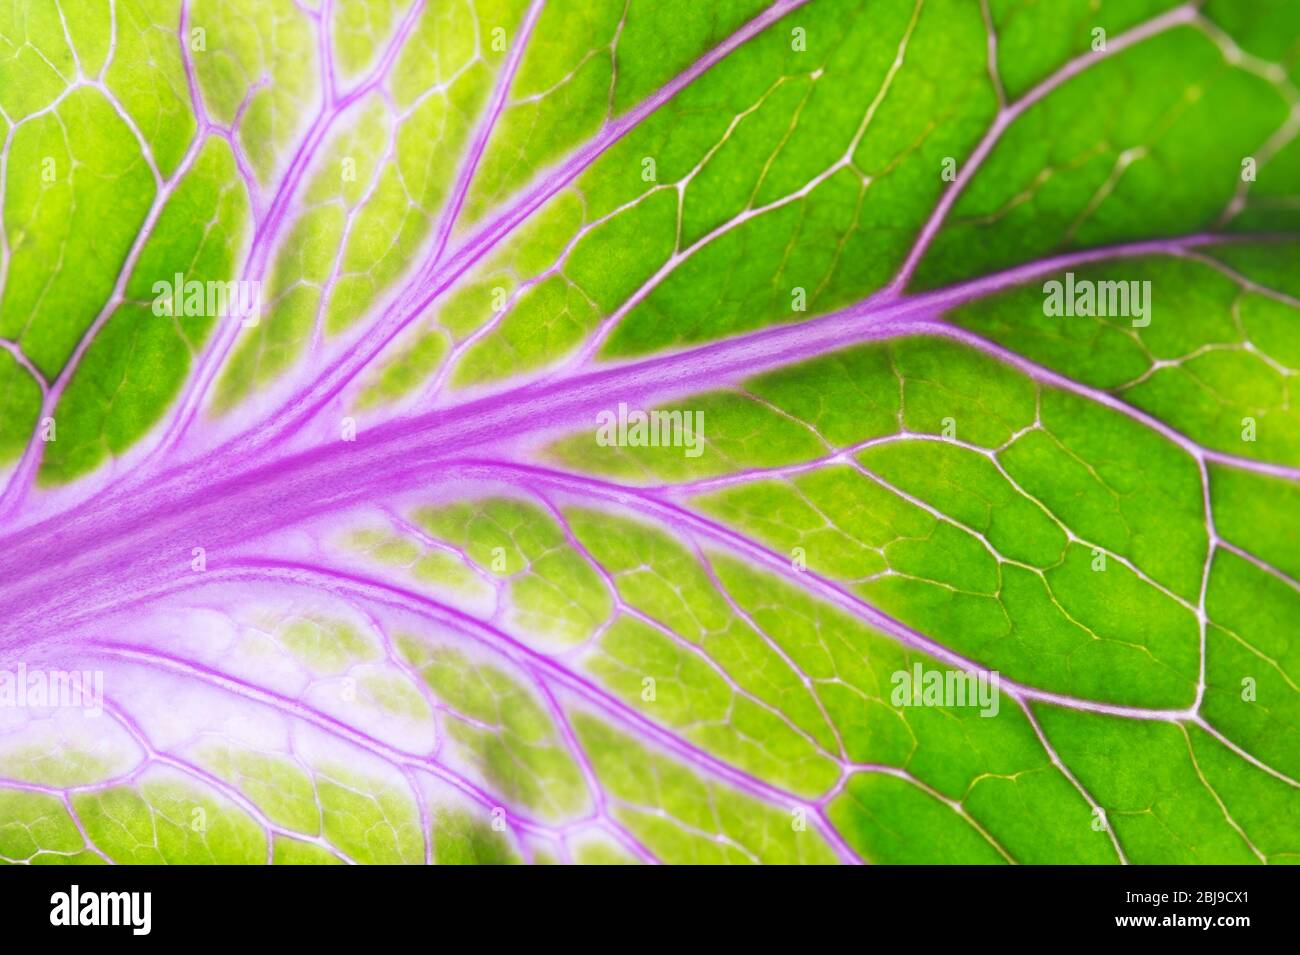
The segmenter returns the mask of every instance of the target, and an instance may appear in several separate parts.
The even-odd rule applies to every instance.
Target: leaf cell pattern
[[[706,0],[36,0],[0,10],[0,857],[12,863],[1283,863],[1300,858],[1300,281],[1300,4],[1222,0]],[[996,682],[984,704],[897,692],[901,673]],[[602,423],[631,411],[666,423],[662,436],[601,440]]]

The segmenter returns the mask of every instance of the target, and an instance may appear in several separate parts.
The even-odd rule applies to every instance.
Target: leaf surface
[[[1300,423],[1292,397],[1300,371],[1300,15],[1293,3],[957,0],[790,0],[663,5],[639,0],[59,0],[0,12],[0,284],[0,860],[36,863],[1254,863],[1300,858]]]

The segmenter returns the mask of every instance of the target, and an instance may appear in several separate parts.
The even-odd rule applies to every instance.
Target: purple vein
[[[612,816],[607,805],[608,801],[589,756],[574,732],[570,719],[550,687],[534,670],[530,670],[542,698],[566,745],[579,767],[589,794],[601,816],[605,819],[617,839],[640,861],[647,864],[658,864],[658,860],[637,838]]]
[[[800,801],[796,796],[726,763],[660,726],[587,678],[534,649],[512,635],[465,612],[424,595],[393,584],[327,565],[257,558],[239,558],[228,565],[234,573],[223,573],[223,579],[237,578],[240,569],[252,571],[261,579],[267,578],[339,590],[357,597],[369,599],[417,613],[495,650],[525,670],[531,670],[577,694],[615,719],[651,738],[664,749],[695,766],[707,767],[711,772],[755,798],[785,806]]]
[[[369,330],[315,380],[303,396],[294,401],[266,432],[266,442],[290,432],[331,402],[389,343],[455,281],[487,255],[497,244],[564,188],[625,135],[710,68],[791,11],[803,6],[809,0],[779,0],[623,116],[608,122],[595,137],[557,167],[541,175],[539,184],[527,190],[512,206],[466,240],[446,257],[443,265],[434,274],[403,291]]]
[[[1077,384],[967,333],[933,320],[933,313],[1072,262],[1125,254],[1169,252],[1219,238],[1200,236],[1174,242],[1144,243],[1061,256],[946,289],[885,304],[860,306],[802,324],[771,327],[740,337],[553,380],[539,380],[453,407],[379,425],[354,444],[323,444],[304,451],[257,456],[248,441],[237,440],[203,458],[124,482],[8,537],[0,551],[0,590],[38,632],[63,617],[74,603],[51,603],[57,589],[37,584],[42,575],[54,574],[63,582],[74,564],[84,568],[73,584],[78,589],[114,578],[123,561],[136,561],[140,574],[157,573],[174,555],[178,538],[192,538],[227,546],[313,515],[428,480],[435,464],[457,454],[526,436],[541,438],[592,422],[613,394],[627,401],[659,400],[724,386],[755,374],[856,344],[921,334],[958,335],[1046,381],[1088,396],[1148,424],[1188,449],[1199,447],[1172,429],[1110,396]],[[1214,460],[1271,473],[1278,467],[1201,451]]]
[[[447,471],[460,471],[469,476],[501,480],[523,490],[539,484],[582,497],[604,499],[654,517],[680,529],[706,537],[750,561],[772,571],[785,582],[816,594],[862,622],[914,649],[922,651],[954,667],[969,671],[981,671],[985,667],[952,651],[869,604],[834,581],[807,570],[795,571],[785,557],[714,521],[644,490],[538,466],[491,460],[459,460],[444,465]],[[1017,698],[1029,699],[1074,709],[1132,718],[1164,721],[1188,719],[1194,715],[1191,710],[1154,709],[1096,702],[1038,689],[1003,678],[1000,685]]]
[[[435,268],[442,258],[449,237],[455,226],[489,141],[505,108],[508,95],[522,61],[531,34],[544,6],[544,0],[532,0],[497,82],[485,116],[480,123],[467,157],[462,166],[449,201],[439,222],[430,260],[430,269]]]
[[[1032,379],[1089,400],[1118,412],[1144,425],[1176,445],[1198,461],[1205,461],[1293,481],[1300,481],[1300,468],[1251,459],[1206,448],[1163,421],[1106,391],[1083,384],[1025,358],[1005,347],[974,333],[948,324],[935,322],[919,325],[918,332],[946,338],[970,347],[1013,367]]]
[[[125,299],[126,287],[153,230],[167,203],[186,174],[196,161],[206,141],[206,136],[201,132],[196,134],[175,170],[156,190],[154,199],[119,269],[114,287],[105,303],[82,335],[53,383],[43,389],[43,399],[38,421],[52,416],[62,395],[84,356],[102,329]],[[19,506],[30,489],[43,456],[44,442],[36,439],[38,432],[35,428],[18,465],[0,497],[0,519],[9,516]]]
[[[432,757],[393,746],[306,704],[212,668],[156,650],[142,650],[132,646],[104,640],[94,640],[83,644],[89,652],[194,679],[236,696],[268,707],[284,715],[311,725],[379,757],[393,765],[418,769],[441,779],[483,807],[490,808],[505,805],[501,799]],[[512,808],[509,815],[512,822],[529,831],[550,834],[552,827]]]
[[[256,224],[252,243],[240,274],[244,280],[261,281],[265,275],[271,252],[284,233],[301,184],[319,146],[339,118],[384,81],[425,7],[425,0],[417,0],[410,7],[374,69],[347,92],[336,98],[333,78],[322,81],[322,106],[295,149],[265,216]],[[242,326],[241,321],[227,320],[220,323],[204,349],[197,369],[190,379],[159,445],[159,450],[165,452],[175,448],[183,439],[194,420],[208,391],[232,349]],[[326,47],[330,46],[328,20],[321,18],[317,29],[327,37],[320,42]],[[322,61],[322,70],[332,66],[332,60]]]
[[[267,836],[267,865],[273,862],[274,836],[282,835],[310,843],[346,862],[353,863],[337,849],[319,836],[292,830],[275,823],[250,799],[236,786],[198,765],[158,750],[143,729],[121,704],[105,696],[104,711],[124,729],[145,754],[144,765],[137,772],[141,775],[151,764],[169,767],[214,789],[236,804],[262,828]]]
[[[239,558],[201,578],[167,588],[168,594],[210,582],[248,579],[267,580],[325,589],[336,594],[377,603],[414,613],[489,647],[526,672],[531,672],[565,688],[627,727],[654,741],[660,748],[722,780],[755,799],[784,807],[813,804],[723,761],[655,723],[585,677],[569,669],[502,630],[456,608],[400,586],[327,565],[256,558]],[[321,720],[344,729],[349,738],[356,737],[391,760],[412,756],[302,705],[220,673],[220,680],[281,701],[280,707],[294,715],[304,715],[321,725]],[[827,823],[826,837],[846,861],[857,857]],[[205,669],[187,661],[169,658],[174,668]],[[139,651],[120,650],[121,655],[133,659]],[[106,645],[92,642],[89,646],[103,649]],[[154,650],[146,655],[160,657]]]
[[[8,353],[32,378],[40,390],[43,397],[48,393],[49,384],[44,375],[32,362],[22,350],[19,343],[6,339],[0,339],[0,349]]]
[[[1014,103],[999,110],[991,127],[961,168],[956,179],[947,189],[924,226],[898,274],[887,288],[887,295],[899,295],[907,285],[957,199],[1009,127],[1032,106],[1061,86],[1096,64],[1169,29],[1194,22],[1196,18],[1196,7],[1192,4],[1184,4],[1109,40],[1103,51],[1084,54],[1070,61]]]
[[[563,410],[558,420],[576,420],[593,407],[598,393],[607,397],[609,387],[626,387],[650,395],[670,395],[804,357],[813,356],[843,345],[910,334],[929,334],[950,338],[1004,361],[1036,380],[1078,394],[1134,418],[1185,449],[1203,465],[1208,461],[1300,481],[1300,469],[1253,461],[1203,448],[1181,433],[1110,394],[1077,383],[974,334],[931,320],[936,312],[1062,267],[1129,254],[1180,254],[1197,245],[1223,241],[1225,237],[1205,235],[1061,255],[947,289],[906,299],[859,306],[797,327],[801,339],[810,333],[813,341],[802,343],[776,329],[671,355],[561,380],[519,387],[444,413],[399,423],[388,431],[387,455],[413,443],[434,443],[447,421],[473,444],[526,433],[535,426],[508,422],[502,416],[520,414],[515,398],[529,400],[540,419],[555,424],[546,411]],[[511,209],[455,250],[442,267],[437,269],[492,130],[502,110],[509,78],[500,83],[487,120],[482,124],[438,232],[430,271],[414,294],[422,299],[409,312],[385,314],[391,332],[380,330],[364,339],[373,349],[349,365],[350,357],[321,376],[317,384],[326,390],[307,415],[329,402],[406,324],[500,240],[546,202],[637,123],[737,45],[766,26],[804,1],[778,3],[632,112],[606,126],[599,137],[561,166],[562,179],[531,190]],[[503,472],[522,469],[541,481],[552,481],[563,490],[606,495],[608,499],[659,515],[670,523],[719,542],[771,568],[773,560],[786,578],[840,591],[860,618],[869,610],[871,624],[905,642],[920,640],[919,648],[953,664],[971,667],[970,663],[871,608],[831,582],[803,573],[792,579],[784,560],[728,529],[660,500],[652,492],[491,460],[453,463],[458,467],[500,478]],[[1012,106],[1001,109],[996,122],[927,223],[890,292],[895,294],[904,287],[964,186],[1010,124],[1034,102],[1093,63],[1194,17],[1194,8],[1186,4],[1112,40],[1105,54],[1079,57]],[[260,254],[250,253],[249,261],[260,276],[307,164],[305,159],[295,172],[297,158],[310,155],[334,119],[384,77],[423,4],[413,4],[397,40],[390,45],[375,73],[335,104],[330,82],[325,89],[326,109],[308,131],[257,234],[264,237]],[[1128,717],[1186,720],[1188,712],[1136,710],[1068,698],[1012,684],[1011,689],[1025,698]],[[173,424],[178,442],[202,400],[202,395],[224,359],[224,352],[212,362],[206,353],[203,366],[211,371],[202,382],[192,382],[182,403],[187,409]],[[229,521],[239,512],[240,494],[257,481],[249,474],[233,483],[230,497],[208,513],[210,522]],[[308,488],[323,498],[314,502],[323,509],[338,502],[325,484],[337,478],[339,470],[327,468],[307,475],[318,480]],[[61,390],[86,345],[111,309],[107,306],[79,344],[76,354],[47,396]],[[200,149],[205,138],[202,128],[171,181],[175,182]],[[266,478],[273,481],[279,474],[278,462],[261,460]],[[540,0],[530,8],[523,33],[526,38],[540,8]],[[517,67],[525,44],[522,40],[512,51],[508,73]],[[35,468],[26,454],[18,469],[29,479]],[[155,219],[165,197],[161,191],[150,213]],[[306,456],[313,463],[324,459],[323,447]],[[445,461],[447,453],[427,456],[420,462]],[[287,515],[289,522],[312,512],[308,509]],[[365,460],[381,464],[385,455],[372,453]],[[11,483],[0,503],[0,514],[15,484]],[[413,468],[403,472],[402,482],[414,480]],[[125,265],[118,279],[123,284],[130,270]],[[193,82],[192,64],[186,59],[187,77]],[[177,504],[181,499],[164,497],[164,505]],[[373,491],[378,485],[366,485],[361,491]],[[132,555],[128,553],[113,556],[115,561]],[[105,529],[91,521],[95,533]],[[181,25],[183,33],[186,12],[183,7]],[[360,494],[343,500],[362,500]]]

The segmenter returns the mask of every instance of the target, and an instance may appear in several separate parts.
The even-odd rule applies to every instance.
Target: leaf
[[[0,860],[35,863],[1254,863],[1300,858],[1300,650],[1300,447],[1292,391],[1300,369],[1300,17],[1291,3],[791,0],[681,4],[555,0],[59,0],[0,13],[0,235]]]

